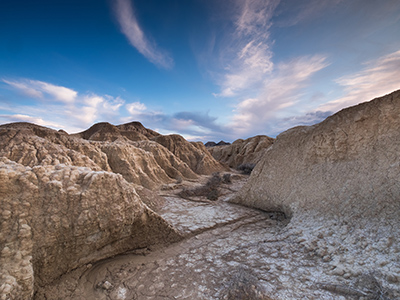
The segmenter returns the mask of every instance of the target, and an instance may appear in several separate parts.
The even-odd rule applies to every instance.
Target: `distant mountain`
[[[88,129],[82,132],[74,135],[82,138],[87,140],[104,141],[114,141],[118,139],[127,139],[133,141],[147,140],[160,135],[160,134],[152,130],[146,128],[139,122],[133,122],[125,124],[115,126],[111,124],[106,122],[104,122],[95,124]]]
[[[216,143],[212,141],[207,142],[205,145],[207,147],[211,147],[220,146],[229,145],[232,143],[226,142],[225,142],[221,140],[220,142]]]

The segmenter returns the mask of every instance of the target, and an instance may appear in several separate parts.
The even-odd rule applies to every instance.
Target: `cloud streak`
[[[269,30],[273,13],[279,3],[279,0],[249,0],[241,1],[237,0],[237,11],[233,19],[234,26],[230,41],[223,46],[221,51],[226,61],[223,63],[225,72],[218,81],[222,91],[213,95],[219,97],[235,97],[250,89],[258,88],[263,79],[266,75],[270,74],[274,66],[272,59],[273,54],[270,48]]]
[[[264,80],[264,85],[257,97],[245,99],[237,104],[231,125],[237,135],[245,135],[272,132],[276,133],[275,123],[278,119],[287,117],[284,112],[296,104],[298,104],[302,99],[303,90],[308,86],[310,78],[316,73],[329,65],[324,56],[317,55],[309,57],[299,57],[287,62],[278,64],[272,74]]]
[[[9,111],[11,114],[0,116],[0,120],[7,122],[12,121],[33,122],[40,125],[47,126],[59,129],[61,128],[69,132],[76,132],[85,129],[97,121],[110,120],[119,117],[119,111],[125,102],[122,98],[105,95],[100,96],[92,93],[82,95],[72,89],[37,80],[24,79],[16,80],[7,80],[3,79],[2,81],[25,95],[39,99],[34,105],[28,106],[21,106],[3,107],[3,110]],[[29,111],[29,115],[24,113]],[[46,115],[46,119],[42,118]]]
[[[145,35],[142,29],[139,24],[134,12],[133,6],[129,0],[115,0],[114,10],[122,32],[126,37],[130,43],[135,48],[152,63],[158,66],[163,68],[168,69],[172,68],[174,64],[173,60],[168,53],[163,50],[158,48],[156,44],[151,42]]]
[[[344,90],[345,95],[339,98],[320,106],[318,109],[324,111],[333,111],[335,112],[343,108],[357,104],[389,93],[400,88],[400,84],[399,80],[400,76],[400,50],[365,63],[365,68],[359,72],[338,78],[336,81]]]
[[[2,81],[5,83],[27,95],[36,98],[45,98],[45,94],[55,100],[65,103],[73,103],[77,96],[77,92],[71,89],[36,80],[26,80],[28,79],[17,81],[12,81],[3,79]]]

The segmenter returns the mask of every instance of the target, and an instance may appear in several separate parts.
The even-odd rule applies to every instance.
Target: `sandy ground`
[[[211,201],[201,198],[186,200],[175,195],[178,190],[171,188],[159,192],[166,198],[165,205],[157,211],[186,237],[183,241],[163,248],[155,249],[140,249],[134,252],[105,260],[76,270],[65,275],[52,285],[37,293],[35,299],[105,299],[110,300],[129,299],[270,299],[261,295],[266,295],[273,299],[350,299],[351,289],[346,290],[346,286],[330,285],[332,278],[327,276],[329,265],[311,254],[295,243],[285,228],[289,221],[282,218],[281,214],[260,211],[231,204],[226,201],[239,189],[247,178],[239,177],[234,180],[232,184],[223,186],[223,196],[216,201]],[[254,298],[238,297],[232,298],[229,292],[238,287],[249,288]],[[344,289],[345,297],[340,295],[340,289]]]

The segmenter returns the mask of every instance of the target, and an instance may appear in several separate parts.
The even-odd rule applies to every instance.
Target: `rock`
[[[189,165],[159,143],[149,140],[145,137],[139,141],[133,142],[119,133],[127,131],[133,123],[120,125],[122,129],[107,123],[100,123],[93,126],[82,134],[72,135],[58,132],[54,130],[28,123],[15,123],[0,126],[0,155],[25,166],[50,165],[62,164],[86,167],[98,171],[102,170],[122,174],[127,181],[152,189],[172,182],[179,178],[188,179],[194,179],[198,177]],[[182,145],[186,145],[187,155],[191,160],[192,165],[201,172],[205,172],[204,168],[210,167],[210,172],[221,169],[220,164],[214,160],[206,150],[197,148],[182,138]],[[158,135],[151,130],[143,129],[137,133],[151,137]],[[96,139],[88,141],[79,136]]]
[[[271,147],[267,149],[251,174],[248,182],[232,201],[233,202],[269,211],[281,211],[291,220],[287,230],[294,238],[294,242],[311,241],[318,237],[314,251],[324,257],[325,262],[331,264],[340,260],[342,268],[336,268],[335,274],[348,277],[343,270],[353,270],[363,266],[359,273],[374,270],[391,278],[400,272],[400,258],[396,252],[400,244],[399,240],[394,241],[391,237],[400,235],[399,219],[400,215],[400,91],[397,91],[383,97],[342,110],[318,124],[307,127],[296,127],[279,135]],[[297,231],[302,233],[295,237]],[[300,243],[305,246],[310,243]]]
[[[178,135],[169,135],[167,136],[157,136],[152,139],[166,148],[170,151],[177,157],[188,165],[192,171],[198,174],[207,175],[217,172],[222,171],[227,169],[214,159],[201,142],[195,143],[191,143],[185,140],[182,136]]]
[[[102,122],[93,125],[87,130],[80,133],[73,135],[87,140],[102,141],[114,141],[118,139],[127,140],[138,141],[143,140],[147,140],[156,136],[161,135],[156,132],[146,128],[139,122],[133,122],[116,126],[110,124],[106,122]]]
[[[98,123],[82,133],[73,135],[28,123],[0,125],[0,206],[2,210],[0,217],[1,230],[0,235],[0,291],[2,299],[30,299],[35,291],[47,285],[65,273],[84,265],[131,250],[159,243],[168,243],[179,239],[180,235],[150,208],[157,210],[165,201],[150,190],[184,179],[196,179],[198,173],[211,173],[224,168],[213,159],[203,145],[188,142],[181,137],[171,140],[170,146],[174,153],[157,141],[149,140],[160,138],[159,134],[143,127],[140,123],[133,122],[117,126],[106,123]],[[182,151],[173,148],[182,146]]]
[[[64,165],[27,167],[4,158],[0,158],[0,206],[5,211],[12,212],[0,215],[1,232],[0,241],[0,257],[1,299],[30,299],[34,291],[48,284],[63,274],[76,268],[129,250],[146,247],[153,244],[170,242],[179,240],[180,236],[169,224],[143,204],[133,185],[129,183],[120,175],[109,172],[92,170],[88,168]]]
[[[400,203],[395,200],[400,194],[400,183],[398,179],[400,174],[400,160],[398,154],[400,150],[400,90],[389,95],[343,110],[314,126],[293,128],[279,135],[274,143],[263,156],[260,162],[253,171],[249,181],[238,196],[237,202],[267,210],[281,210],[288,215],[309,210],[328,216],[346,217],[353,221],[359,218],[397,217],[400,213]]]
[[[220,143],[216,144],[215,147],[208,148],[208,150],[216,160],[221,162],[227,165],[232,168],[237,168],[241,165],[246,164],[257,164],[265,152],[273,143],[274,139],[267,136],[260,136],[262,135],[243,140],[241,139],[237,140],[231,144],[219,145]]]
[[[206,145],[204,146],[209,147],[213,147],[217,145],[215,142],[211,141],[208,142],[204,144]]]

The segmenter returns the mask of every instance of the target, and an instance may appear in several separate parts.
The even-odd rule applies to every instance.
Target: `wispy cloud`
[[[69,88],[41,81],[26,79],[12,80],[7,80],[3,79],[2,81],[18,91],[22,92],[26,95],[41,100],[30,106],[13,105],[8,107],[3,107],[2,110],[11,112],[9,115],[0,115],[0,122],[17,121],[32,122],[41,125],[65,130],[69,132],[75,132],[85,129],[97,121],[111,120],[119,117],[119,110],[125,102],[122,98],[105,95],[98,95],[93,93],[81,94]]]
[[[287,117],[284,113],[286,110],[301,101],[304,88],[309,84],[309,80],[315,73],[328,66],[325,56],[316,55],[309,57],[299,57],[287,62],[278,64],[270,76],[264,79],[264,85],[257,97],[243,100],[236,106],[235,113],[232,119],[231,127],[234,128],[235,133],[241,135],[245,135],[258,132],[271,132],[277,119]]]
[[[297,25],[299,23],[313,19],[319,16],[325,12],[329,9],[332,10],[336,6],[345,0],[309,0],[307,1],[291,1],[284,3],[280,9],[278,9],[278,14],[286,10],[287,16],[282,16],[280,21],[275,25],[279,26],[286,27]]]
[[[224,58],[224,73],[219,80],[221,91],[213,95],[223,97],[232,97],[240,95],[244,91],[256,88],[262,81],[273,69],[273,65],[272,58],[273,54],[270,48],[271,41],[269,41],[269,29],[271,25],[270,21],[273,15],[275,9],[279,3],[279,0],[247,0],[243,1],[237,1],[238,8],[233,20],[234,26],[230,41],[223,45],[221,51]]]
[[[138,101],[136,102],[126,104],[126,108],[129,113],[132,117],[140,114],[147,110],[147,108],[145,104]]]
[[[7,84],[19,90],[23,93],[29,96],[37,98],[44,98],[45,95],[49,96],[53,99],[61,102],[68,103],[73,103],[77,96],[77,92],[71,89],[60,86],[55,85],[41,81],[24,79],[24,80],[15,81],[3,79],[2,81]]]
[[[130,0],[115,0],[115,10],[116,16],[121,28],[122,33],[124,34],[132,46],[134,47],[151,62],[156,65],[167,69],[173,68],[174,62],[170,55],[148,39],[140,26],[134,11],[133,6]]]
[[[58,128],[62,128],[62,125],[60,124],[55,123],[43,120],[42,118],[29,116],[30,115],[18,114],[14,114],[12,115],[0,115],[0,120],[4,120],[6,122],[27,122],[32,123],[43,126],[48,126]]]
[[[365,64],[367,66],[361,71],[347,76],[341,77],[335,81],[344,89],[345,95],[342,97],[329,102],[319,107],[318,109],[324,111],[333,111],[335,112],[343,108],[357,104],[389,93],[400,88],[400,50],[381,57],[373,61],[370,61]]]
[[[129,122],[133,120],[139,121],[157,131],[163,134],[181,134],[186,138],[192,140],[214,140],[229,135],[228,133],[230,129],[218,123],[218,118],[210,115],[209,112],[193,111],[183,111],[172,114],[168,114],[162,111],[158,111],[147,108],[142,102],[135,102],[134,103],[130,103],[125,106],[129,113],[129,117],[124,117],[120,119],[121,123]]]

